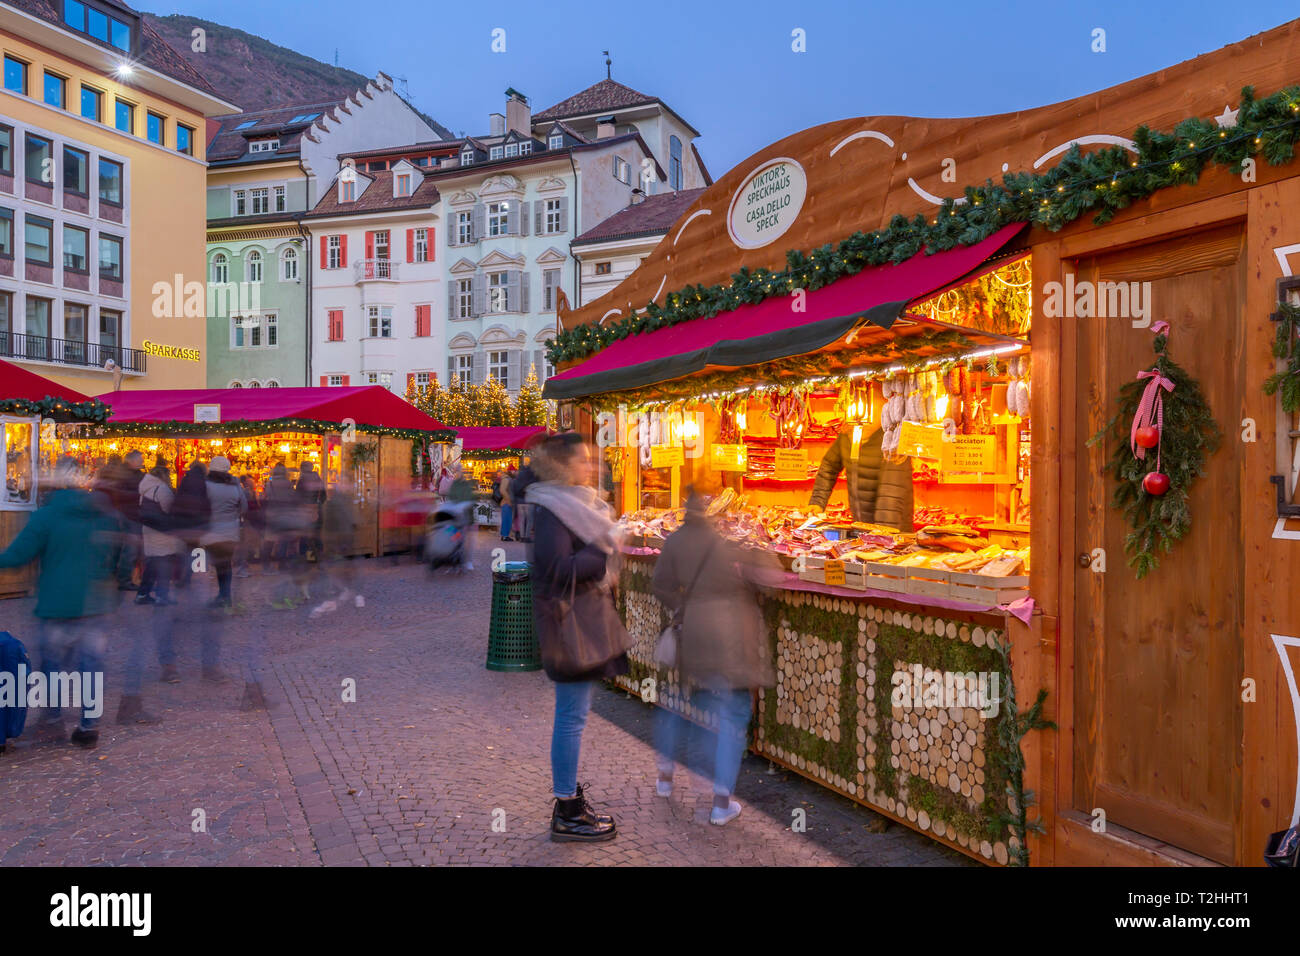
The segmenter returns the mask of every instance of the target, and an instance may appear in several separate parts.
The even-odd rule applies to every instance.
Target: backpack
[[[207,493],[205,479],[196,473],[187,473],[178,489],[173,503],[172,516],[172,529],[193,529],[206,527],[210,519],[211,506]]]
[[[25,678],[22,682],[18,679],[30,672],[31,666],[27,652],[23,644],[7,632],[0,630],[0,675],[10,675],[19,702],[12,706],[0,703],[0,752],[3,752],[7,738],[16,738],[22,734],[26,719],[26,693]]]

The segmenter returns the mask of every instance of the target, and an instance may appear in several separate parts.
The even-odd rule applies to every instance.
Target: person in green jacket
[[[855,447],[851,427],[842,432],[823,457],[810,500],[810,506],[819,510],[825,510],[839,474],[843,471],[846,475],[849,509],[855,521],[887,525],[904,532],[912,532],[913,504],[912,471],[910,458],[903,458],[901,463],[886,460],[882,452],[883,430],[879,429],[869,435],[862,435]]]
[[[108,632],[108,614],[116,607],[115,554],[117,523],[110,499],[101,492],[89,492],[80,487],[83,477],[79,465],[71,458],[60,459],[53,476],[54,489],[0,557],[0,568],[14,568],[40,561],[35,614],[40,623],[39,650],[41,669],[45,674],[78,672],[102,677]],[[83,695],[83,710],[78,728],[70,736],[73,743],[93,748],[98,740],[97,725],[104,701],[92,702]],[[49,707],[46,720],[57,724],[62,716],[57,707]]]

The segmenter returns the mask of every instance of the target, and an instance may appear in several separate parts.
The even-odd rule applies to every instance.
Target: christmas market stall
[[[111,408],[111,417],[102,425],[77,429],[61,437],[67,451],[94,469],[111,455],[141,450],[147,465],[157,456],[170,461],[174,475],[183,473],[190,463],[222,455],[230,459],[232,475],[251,476],[260,494],[273,466],[283,464],[295,479],[305,462],[321,475],[331,492],[345,474],[356,495],[360,517],[354,554],[376,555],[409,548],[417,537],[411,529],[389,527],[383,518],[409,496],[427,462],[420,462],[430,444],[451,443],[455,433],[380,386],[329,388],[141,390],[108,393],[99,398]]]
[[[1088,97],[1011,115],[959,119],[857,118],[813,127],[761,150],[701,194],[639,268],[605,296],[561,314],[545,396],[601,449],[602,479],[628,532],[619,605],[635,643],[623,689],[707,724],[692,689],[653,658],[666,618],[649,585],[660,547],[682,520],[688,488],[707,495],[715,528],[741,546],[779,555],[785,581],[762,598],[777,682],[757,692],[751,750],[979,860],[995,864],[1260,865],[1271,836],[1300,822],[1300,564],[1300,346],[1300,227],[1285,215],[1300,202],[1300,92],[1289,69],[1300,46],[1300,22]]]
[[[6,361],[0,359],[0,472],[4,477],[4,488],[0,498],[0,551],[16,536],[40,502],[42,478],[49,474],[54,463],[55,429],[63,423],[103,423],[108,409],[98,401]],[[0,570],[0,598],[26,595],[31,586],[34,569]]]
[[[469,426],[456,428],[457,444],[461,447],[460,460],[464,476],[476,483],[478,500],[475,510],[476,523],[487,526],[498,526],[501,520],[499,507],[491,498],[501,471],[523,466],[532,444],[548,432],[544,426]]]

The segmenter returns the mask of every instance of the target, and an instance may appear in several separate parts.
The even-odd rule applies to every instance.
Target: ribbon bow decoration
[[[1130,448],[1137,459],[1144,460],[1147,449],[1136,444],[1136,435],[1139,429],[1154,425],[1163,438],[1163,391],[1172,392],[1175,386],[1172,380],[1159,374],[1155,367],[1152,370],[1140,372],[1136,376],[1138,380],[1148,380],[1132,423],[1130,434]],[[1160,321],[1152,325],[1152,332],[1157,335],[1168,332],[1169,326],[1168,322]],[[1159,446],[1157,446],[1157,470],[1159,470]]]

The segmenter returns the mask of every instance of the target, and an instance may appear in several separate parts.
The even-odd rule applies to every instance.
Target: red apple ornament
[[[1167,492],[1170,486],[1170,480],[1168,476],[1159,472],[1150,472],[1145,475],[1142,481],[1143,489],[1148,493],[1154,496],[1161,496]]]
[[[1136,444],[1143,448],[1149,449],[1157,446],[1160,438],[1159,430],[1153,426],[1145,426],[1137,429],[1135,437]]]

